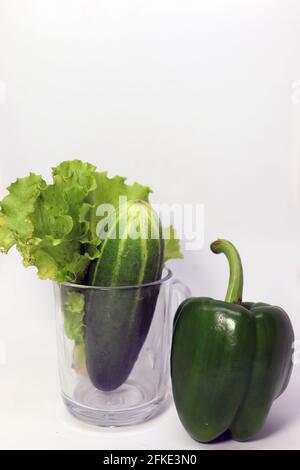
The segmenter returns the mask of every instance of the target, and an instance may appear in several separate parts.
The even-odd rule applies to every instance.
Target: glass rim
[[[67,282],[60,284],[62,286],[80,289],[87,290],[87,289],[96,290],[124,290],[144,288],[163,284],[170,280],[173,276],[173,273],[170,268],[164,266],[162,271],[166,271],[166,274],[159,280],[147,283],[131,285],[113,286],[94,286],[75,283]]]

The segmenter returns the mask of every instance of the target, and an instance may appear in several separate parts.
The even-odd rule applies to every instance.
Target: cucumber
[[[88,274],[88,284],[93,286],[114,287],[124,286],[124,289],[91,289],[88,295],[85,319],[85,338],[86,362],[88,374],[94,386],[102,391],[111,391],[122,385],[128,378],[146,338],[151,324],[159,292],[159,285],[148,287],[136,287],[160,279],[162,273],[164,253],[164,244],[161,224],[159,218],[149,204],[143,201],[130,201],[118,212],[113,229],[117,236],[115,239],[108,236],[103,243],[100,258],[92,264]],[[132,230],[140,231],[140,237],[131,238]],[[126,286],[137,286],[133,289],[126,289]],[[118,236],[121,228],[122,236]]]

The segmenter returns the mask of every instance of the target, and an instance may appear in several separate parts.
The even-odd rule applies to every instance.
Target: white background
[[[17,177],[33,171],[49,177],[51,167],[63,160],[77,157],[94,163],[111,175],[120,174],[149,185],[155,190],[152,201],[167,203],[203,203],[205,207],[205,244],[202,250],[186,253],[185,260],[171,263],[177,275],[191,287],[195,295],[224,297],[228,275],[225,260],[210,253],[208,244],[217,237],[228,237],[240,248],[245,268],[245,298],[280,304],[288,311],[294,324],[296,336],[300,340],[300,259],[299,255],[300,211],[299,203],[300,99],[296,81],[300,79],[300,4],[297,0],[90,0],[0,0],[0,153],[0,199],[5,195],[5,188]],[[39,281],[34,270],[24,270],[17,254],[13,252],[8,256],[0,256],[0,338],[6,345],[6,364],[0,366],[0,448],[204,448],[300,448],[300,365],[296,366],[292,381],[286,394],[276,402],[264,429],[255,441],[245,444],[230,442],[209,446],[194,443],[183,430],[173,408],[157,419],[138,427],[122,431],[102,431],[82,424],[69,417],[60,400],[57,375],[52,287],[50,283]]]

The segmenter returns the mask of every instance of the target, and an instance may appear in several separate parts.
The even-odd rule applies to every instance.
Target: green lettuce
[[[100,240],[92,236],[90,229],[90,216],[92,208],[87,201],[88,193],[96,189],[95,166],[75,160],[63,163],[52,170],[53,184],[48,184],[39,176],[32,173],[27,177],[19,179],[8,188],[9,194],[1,201],[0,222],[0,247],[3,252],[7,252],[11,247],[15,245],[23,257],[24,266],[36,266],[40,279],[51,279],[61,283],[66,281],[77,282],[82,280],[91,260],[96,259],[99,255]]]
[[[64,285],[63,290],[63,301],[64,323],[64,328],[67,338],[74,341],[73,356],[73,366],[77,373],[81,375],[86,375],[85,345],[84,344],[84,320],[85,298],[83,293],[76,291]]]
[[[67,287],[64,291],[63,310],[64,308],[64,325],[66,336],[77,344],[83,343],[83,327],[84,311],[85,303],[84,296],[82,293]]]
[[[31,238],[34,231],[34,227],[30,217],[34,211],[36,201],[41,192],[46,186],[46,184],[42,177],[31,172],[27,178],[19,178],[8,187],[9,194],[4,198],[0,204],[1,209],[0,214],[0,248],[2,252],[7,253],[11,247],[18,243],[21,240],[25,241]]]
[[[26,177],[17,179],[8,189],[9,194],[0,202],[0,250],[6,254],[14,245],[21,254],[25,266],[36,266],[40,279],[49,279],[62,283],[66,281],[73,282],[84,282],[84,278],[91,261],[96,259],[100,256],[101,248],[101,240],[97,237],[96,230],[100,218],[97,214],[97,209],[100,204],[110,204],[118,208],[120,195],[130,200],[149,200],[149,196],[152,191],[149,187],[136,183],[130,185],[126,184],[126,178],[119,176],[109,178],[106,172],[97,172],[95,166],[78,160],[64,162],[52,169],[52,181],[50,185],[40,176],[33,173]],[[165,238],[165,260],[182,257],[179,242],[175,235],[174,228],[170,227],[168,231],[171,237]]]

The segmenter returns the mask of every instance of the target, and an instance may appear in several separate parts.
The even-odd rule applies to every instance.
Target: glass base
[[[156,416],[164,411],[170,405],[171,397],[169,391],[159,398],[151,399],[147,390],[135,382],[129,380],[116,390],[109,392],[103,392],[95,388],[89,380],[82,380],[78,384],[74,392],[73,399],[63,394],[63,399],[69,412],[77,418],[90,424],[106,427],[114,427],[127,426],[142,423]]]

